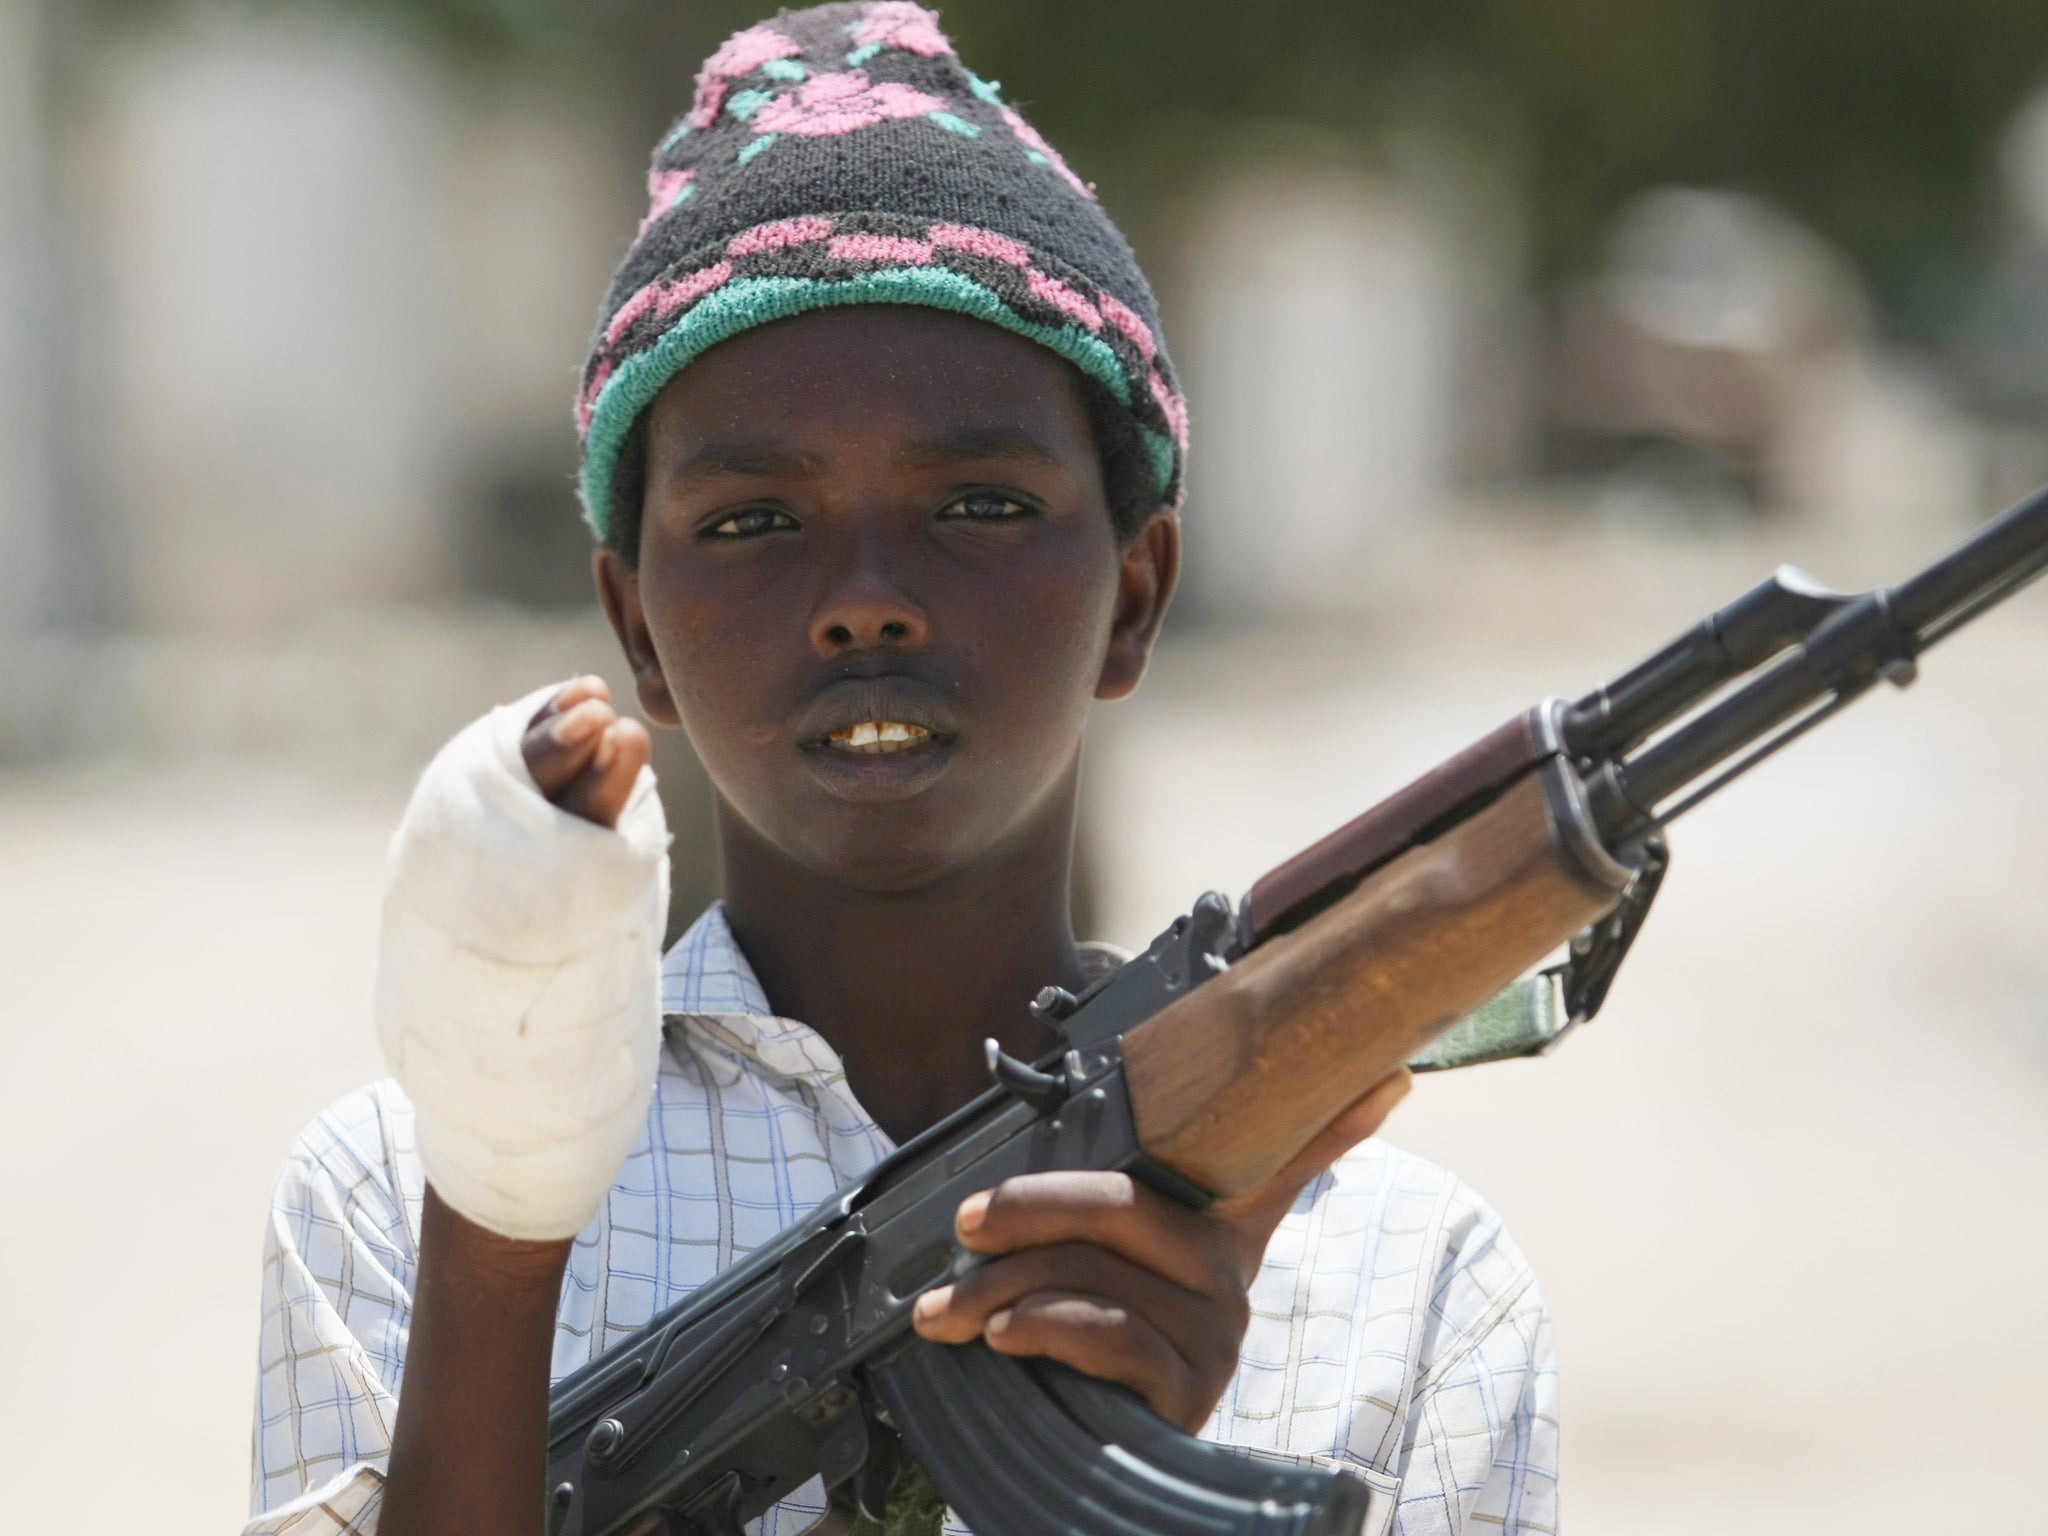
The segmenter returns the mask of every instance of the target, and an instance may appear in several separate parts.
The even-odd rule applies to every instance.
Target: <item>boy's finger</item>
[[[1016,1306],[991,1318],[985,1334],[989,1346],[1001,1354],[1050,1358],[1090,1376],[1119,1383],[1140,1394],[1158,1414],[1191,1433],[1198,1431],[1214,1404],[1200,1403],[1194,1369],[1173,1344],[1144,1318],[1104,1298],[1062,1291],[1039,1291],[1021,1299]]]
[[[1176,1340],[1199,1338],[1213,1311],[1200,1297],[1108,1250],[1090,1244],[1068,1243],[1020,1251],[975,1268],[952,1283],[933,1288],[918,1299],[912,1321],[920,1336],[942,1343],[963,1343],[979,1335],[990,1317],[1013,1306],[1031,1292],[1055,1289],[1097,1295],[1139,1312]]]
[[[602,677],[592,674],[585,674],[571,679],[562,686],[536,714],[530,724],[536,725],[551,715],[566,712],[585,700],[594,699],[609,701],[609,687]]]
[[[1413,1075],[1405,1066],[1388,1075],[1359,1098],[1306,1145],[1271,1181],[1276,1186],[1287,1185],[1289,1197],[1351,1148],[1376,1133],[1413,1088]]]
[[[1238,1198],[1218,1203],[1219,1213],[1255,1222],[1269,1218],[1275,1226],[1301,1189],[1350,1149],[1375,1134],[1413,1087],[1413,1074],[1404,1066],[1382,1079],[1332,1121],[1262,1186]]]
[[[956,1232],[962,1245],[983,1253],[1002,1253],[1059,1242],[1083,1241],[1107,1248],[1191,1291],[1209,1294],[1232,1285],[1241,1259],[1225,1245],[1231,1234],[1219,1224],[1140,1185],[1127,1174],[1091,1171],[1060,1171],[1021,1175],[1004,1181],[996,1190],[964,1200],[956,1219]]]
[[[587,697],[562,712],[543,715],[526,733],[521,742],[522,756],[542,795],[554,801],[593,760],[604,732],[618,718],[608,701]]]
[[[614,718],[592,744],[587,762],[561,793],[557,803],[564,809],[605,827],[615,826],[650,755],[650,741],[644,726],[635,720]]]
[[[588,698],[577,702],[570,707],[547,718],[536,731],[550,746],[562,748],[581,748],[587,744],[594,745],[604,730],[618,718],[610,703],[604,699]]]

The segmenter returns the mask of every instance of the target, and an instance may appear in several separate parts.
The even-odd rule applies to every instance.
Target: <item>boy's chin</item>
[[[1071,768],[1048,767],[1041,783],[1019,782],[1016,773],[989,775],[987,764],[949,739],[916,750],[890,754],[831,754],[807,749],[793,774],[786,761],[767,772],[714,778],[722,808],[724,855],[731,875],[733,862],[794,866],[831,887],[885,897],[938,888],[992,860],[1008,869],[1039,854],[1063,860],[1071,834]]]
[[[947,825],[916,802],[863,806],[830,829],[814,828],[800,854],[800,861],[815,874],[841,888],[881,895],[897,895],[931,888],[972,866],[987,852],[987,840]]]

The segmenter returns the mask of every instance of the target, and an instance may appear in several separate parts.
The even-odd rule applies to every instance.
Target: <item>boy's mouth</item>
[[[843,677],[823,687],[796,721],[796,742],[813,750],[874,755],[898,753],[951,739],[959,728],[955,708],[939,688],[900,673],[873,677]]]
[[[833,795],[856,803],[871,803],[915,797],[945,772],[958,746],[961,722],[955,705],[940,688],[901,672],[874,676],[842,677],[821,689],[798,720],[795,740],[813,776]]]
[[[854,724],[833,732],[825,738],[825,745],[832,750],[869,755],[884,755],[909,749],[932,740],[932,733],[923,726],[895,721],[867,721]]]

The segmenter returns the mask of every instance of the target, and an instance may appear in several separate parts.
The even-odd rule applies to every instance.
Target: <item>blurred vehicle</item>
[[[1774,501],[1775,471],[1806,385],[1819,368],[1861,345],[1867,304],[1848,262],[1804,226],[1759,200],[1735,193],[1666,187],[1641,195],[1618,214],[1596,277],[1560,300],[1541,393],[1551,472],[1659,483],[1679,501],[1761,507]]]

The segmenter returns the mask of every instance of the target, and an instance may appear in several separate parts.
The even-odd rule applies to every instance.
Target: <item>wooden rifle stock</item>
[[[1352,1103],[1446,1029],[1614,906],[1634,871],[1609,855],[1594,831],[1578,777],[1561,757],[1550,757],[1516,777],[1484,807],[1379,866],[1341,898],[1299,926],[1261,943],[1224,972],[1123,1036],[1122,1052],[1139,1139],[1147,1154],[1221,1198],[1261,1185]]]

